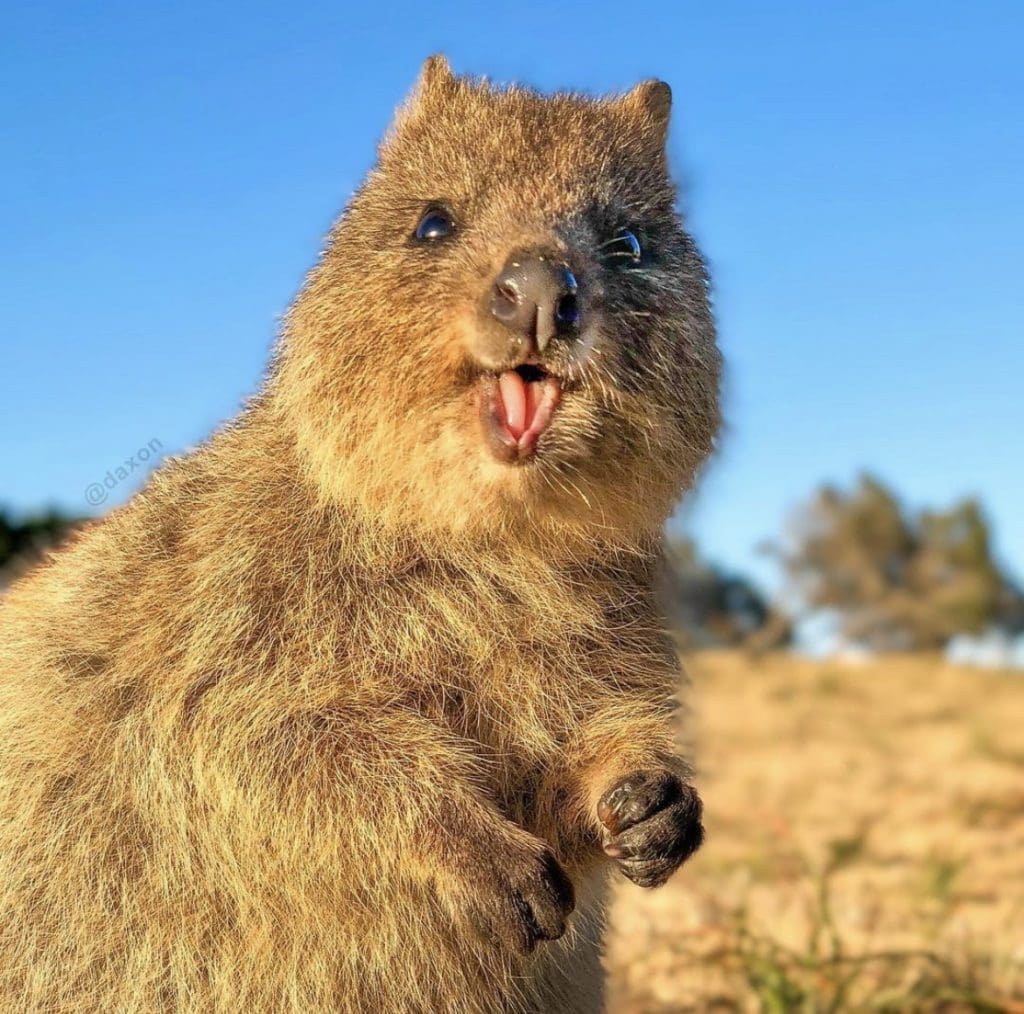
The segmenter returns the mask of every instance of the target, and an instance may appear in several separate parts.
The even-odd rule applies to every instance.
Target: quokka
[[[0,608],[0,993],[7,1011],[284,1011],[398,1012],[593,1011],[601,1008],[600,946],[604,879],[616,870],[641,886],[658,886],[702,843],[701,805],[678,751],[671,704],[680,671],[653,595],[664,522],[712,448],[718,423],[719,361],[702,257],[680,221],[665,152],[671,92],[650,80],[621,96],[543,95],[453,75],[444,58],[431,58],[382,143],[377,164],[338,222],[286,320],[263,387],[241,414],[194,453],[166,462],[128,504],[88,527],[7,592]]]

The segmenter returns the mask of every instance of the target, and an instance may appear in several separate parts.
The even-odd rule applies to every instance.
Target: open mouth
[[[481,415],[485,434],[492,450],[499,460],[514,463],[526,461],[533,455],[540,437],[549,426],[562,394],[562,384],[559,378],[535,363],[526,363],[497,374],[485,374],[482,380]]]

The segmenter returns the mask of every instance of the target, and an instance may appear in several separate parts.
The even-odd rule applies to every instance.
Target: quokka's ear
[[[442,54],[433,54],[426,59],[421,69],[416,90],[423,92],[427,92],[439,86],[444,87],[454,82],[454,76],[447,58]]]
[[[672,101],[671,87],[664,81],[652,79],[640,83],[620,99],[623,106],[636,115],[650,132],[659,145],[664,145],[668,135]]]
[[[450,95],[457,82],[446,57],[440,54],[434,54],[426,59],[422,67],[416,83],[405,105],[407,110],[411,112],[424,105],[428,105],[435,99],[443,99]]]
[[[457,92],[460,83],[453,73],[447,60],[443,55],[435,54],[426,59],[415,84],[408,96],[399,107],[391,124],[380,143],[382,151],[406,127],[422,120],[430,114],[442,108]]]

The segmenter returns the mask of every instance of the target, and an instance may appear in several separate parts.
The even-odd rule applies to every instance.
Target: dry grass
[[[627,884],[618,889],[610,937],[611,1009],[616,1012],[725,1011],[1006,1011],[1024,1014],[1024,677],[955,669],[926,658],[890,659],[862,666],[817,663],[780,656],[759,663],[715,652],[691,659],[695,736],[709,840],[699,857],[662,890],[648,894]]]

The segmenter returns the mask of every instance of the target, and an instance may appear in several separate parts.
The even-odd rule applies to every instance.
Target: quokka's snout
[[[555,251],[521,250],[511,254],[491,286],[487,301],[487,311],[498,324],[499,328],[488,328],[472,351],[485,364],[516,366],[542,355],[552,341],[578,340],[582,324],[578,282],[572,270]]]
[[[520,249],[511,253],[489,287],[478,315],[479,320],[468,341],[470,357],[482,369],[480,401],[483,432],[497,461],[520,464],[530,461],[563,398],[566,381],[566,356],[582,345],[584,320],[583,300],[575,273],[558,251],[543,249]]]

